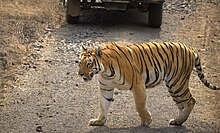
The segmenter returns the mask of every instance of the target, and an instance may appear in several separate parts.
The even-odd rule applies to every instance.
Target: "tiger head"
[[[78,74],[83,77],[84,81],[88,81],[91,80],[94,75],[94,74],[98,74],[101,70],[101,66],[99,60],[101,56],[101,49],[99,47],[95,49],[91,50],[87,50],[86,48],[82,47],[81,60],[79,64],[79,70]]]

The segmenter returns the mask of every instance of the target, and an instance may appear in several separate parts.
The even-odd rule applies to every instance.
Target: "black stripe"
[[[106,98],[103,94],[103,96],[107,101],[112,102],[115,100],[112,98]]]
[[[133,66],[134,67],[129,59],[122,49],[117,45],[116,46],[123,54],[126,58],[130,65],[132,69],[132,81],[134,80],[134,71],[133,68],[134,70]],[[133,87],[133,82],[132,82],[131,86],[130,91]]]
[[[137,63],[140,64],[141,62],[141,60],[138,53],[139,52],[135,52],[137,51],[133,48],[134,49],[131,48],[134,52],[136,56],[137,60]],[[137,47],[139,46],[135,45],[133,46],[137,46]]]
[[[166,43],[164,43],[165,45],[168,49],[169,50],[172,57],[172,59],[171,61],[168,57],[169,65],[168,63],[169,68],[168,66],[169,71],[167,73],[167,77],[169,77],[171,73],[173,64],[174,62],[174,58],[173,60],[174,56],[173,53],[173,49],[171,49],[172,47],[173,46],[169,45],[169,48]],[[174,69],[175,69],[175,68],[174,67]]]
[[[200,62],[194,66],[196,67],[196,68],[201,66]]]
[[[152,82],[152,86],[153,85],[159,80],[159,77],[160,73],[156,67],[155,68],[154,72],[155,70],[155,74],[156,78],[154,82]]]
[[[204,74],[203,73],[199,73],[198,75],[200,79],[204,79]]]
[[[109,48],[109,50],[113,50],[115,53],[119,55],[119,57],[124,58],[122,57],[121,56],[118,52],[118,51],[112,48]]]
[[[202,72],[202,68],[200,67],[198,68],[197,69],[197,70]]]
[[[167,70],[170,66],[168,65],[169,61],[169,57],[167,51],[165,50],[163,45],[161,45],[161,50],[162,48],[163,52],[166,56],[167,57],[163,57],[163,61],[165,64],[164,71],[164,75],[163,79],[165,79],[166,74]]]
[[[149,86],[152,86],[153,85],[158,81],[159,77],[159,72],[157,66],[158,63],[159,68],[160,67],[161,67],[159,63],[159,62],[155,56],[155,55],[152,50],[150,46],[148,45],[147,45],[149,48],[151,53],[154,58],[151,58],[154,65],[154,70],[156,78],[155,79]],[[156,59],[156,62],[153,60]],[[157,64],[155,63],[157,62]]]
[[[98,71],[102,70],[101,69],[100,65],[97,58],[96,57],[95,64],[98,64]]]
[[[174,57],[173,53],[174,55],[174,50],[172,45],[170,45],[170,48],[169,46],[171,53],[172,59],[174,62]]]
[[[127,57],[126,53],[124,53],[124,52],[120,47],[116,45],[116,46],[120,51],[121,52],[123,53],[123,54],[126,58],[131,66],[132,66],[132,64],[128,57]],[[119,56],[122,58],[124,57]]]
[[[149,76],[149,70],[147,64],[145,60],[144,55],[143,55],[142,59],[143,57],[143,59],[146,71],[146,75],[145,84],[146,84],[150,81]],[[144,48],[144,46],[140,45],[144,51],[145,54],[147,54]]]
[[[114,58],[110,55],[107,54],[103,52],[101,53],[109,58],[111,57]]]
[[[104,86],[108,86],[107,85],[103,83],[99,80],[98,81],[99,83]]]
[[[183,64],[184,60],[186,59],[187,61],[187,57],[184,58],[184,53],[182,48],[180,44],[179,43],[177,44],[181,47],[180,48],[179,50],[178,47],[174,46],[178,49],[179,52],[177,54],[182,56],[181,60],[182,59],[183,60],[179,62],[181,63],[178,63],[177,61],[178,67],[177,69],[180,71],[177,76],[179,76],[175,78],[177,79],[172,83],[172,86],[175,86],[177,82],[180,82],[181,77],[187,78],[187,74],[188,76],[185,65],[187,64]],[[177,73],[178,71],[175,72]],[[185,72],[185,77],[184,75]],[[179,54],[180,53],[182,54]]]
[[[109,66],[111,73],[109,76],[106,77],[111,78],[114,76],[115,76],[115,71],[111,63]]]
[[[169,61],[169,66],[168,64],[169,68],[168,66],[169,71],[167,73],[167,77],[169,77],[171,73],[172,69],[173,63],[172,61]],[[167,79],[166,82],[168,82]],[[173,69],[175,69],[174,67]]]
[[[181,102],[191,101],[192,97],[191,93],[188,99],[187,97],[187,99],[178,101],[174,99],[172,100],[174,101],[178,104],[183,103]]]
[[[151,86],[153,85],[158,81],[159,77],[159,73],[160,73],[157,67],[157,65],[153,59],[154,68],[154,72],[155,76],[156,76],[154,81],[148,86]]]
[[[168,43],[167,45],[167,42],[162,43],[165,45],[167,49],[171,49],[169,47],[171,46],[167,46],[170,44]]]
[[[157,51],[160,57],[163,62],[163,64],[165,64],[167,68],[167,65],[165,60],[162,54],[161,53],[160,49],[159,49],[158,45],[155,44],[155,45],[157,49]],[[163,50],[164,50],[162,46],[163,45],[159,45]],[[166,52],[165,54],[167,54]],[[154,43],[153,42],[153,44],[154,44]],[[165,71],[165,70],[164,69],[164,71]]]
[[[100,88],[101,90],[108,91],[113,91],[115,89],[109,89],[111,90]]]
[[[156,45],[159,45],[152,42],[152,45],[153,43],[157,50],[157,54],[158,53],[161,60],[163,61],[163,57],[162,56],[160,52],[159,47]],[[161,73],[162,71],[161,64],[157,58],[155,57],[159,67],[160,71]],[[165,62],[163,62],[163,63],[164,63]]]
[[[189,91],[188,87],[182,94],[178,95],[174,95],[173,97],[184,97]],[[184,88],[181,88],[181,92],[183,89]],[[174,94],[178,94],[176,93],[174,92]]]
[[[131,51],[129,50],[128,51],[131,58],[132,56]]]
[[[176,76],[175,72],[176,72],[178,68],[174,68],[171,70],[173,70],[172,74],[170,78],[170,79],[167,80],[168,83],[170,83],[173,78],[174,80],[175,74]],[[169,75],[169,77],[171,73],[170,71]],[[175,86],[173,84],[170,86]]]
[[[117,63],[119,68],[119,73],[120,75],[118,81],[121,81],[121,78],[123,78],[123,80],[121,84],[119,85],[124,85],[125,83],[125,76],[124,72],[122,76],[122,72],[118,58],[115,59],[117,59]]]
[[[209,87],[210,85],[210,83],[206,80],[204,84],[205,84],[205,86]]]
[[[144,48],[145,54],[146,54],[149,61],[152,67],[153,67],[153,64],[151,60],[152,59],[149,54],[148,51],[147,52]],[[151,50],[151,49],[148,44],[144,43],[147,47]],[[151,51],[150,50],[150,52],[151,52]],[[152,55],[152,54],[151,53],[151,55]]]
[[[169,81],[166,82],[169,82],[170,84],[170,82],[174,77],[174,75],[175,77],[177,72],[178,72],[178,61],[179,63],[178,58],[178,48],[176,47],[175,46],[172,42],[171,44],[173,44],[176,49],[176,66],[177,68],[174,68],[172,69],[173,71],[171,78],[167,80]],[[172,54],[171,53],[173,59],[174,56],[173,54],[174,52],[173,46],[172,45],[171,48],[173,52],[171,52]],[[168,76],[170,76],[171,73],[170,72]],[[170,69],[171,69],[173,65],[172,65]],[[174,59],[172,60],[174,61]],[[178,76],[180,75],[176,75]],[[180,77],[176,77],[178,78]],[[175,62],[173,62],[173,63],[174,63]]]
[[[178,85],[178,89],[173,91],[174,94],[178,93],[182,90],[180,89],[183,88],[186,82],[189,82],[186,80],[189,80],[189,76],[190,75],[186,74],[185,75],[182,80],[183,81],[178,81],[181,83]],[[170,90],[172,90],[174,86],[174,84],[172,84],[169,86]],[[175,83],[175,85],[176,85],[176,84]],[[175,89],[175,88],[174,87],[174,89]]]
[[[182,77],[180,76],[184,76],[181,74],[181,72],[179,64],[179,51],[178,47],[174,44],[172,42],[173,45],[176,49],[176,69],[173,70],[175,70],[172,76],[168,81],[169,82],[173,79],[174,79],[175,75],[176,76],[176,80],[173,81],[172,85],[170,86],[175,86],[178,81],[181,82],[178,80]],[[180,73],[178,73],[179,71],[180,69]]]
[[[122,79],[121,78],[121,69],[120,64],[118,58],[116,58],[117,63],[118,65],[120,76],[118,80]]]
[[[167,52],[161,44],[161,47],[166,56],[167,59],[169,59],[168,53]],[[163,44],[164,44],[164,43],[163,42]]]
[[[142,60],[144,60],[144,55],[141,49],[140,48],[141,45],[134,45],[138,48],[139,52],[140,53],[141,53],[140,61],[141,63],[141,74],[143,71],[143,64]],[[142,58],[142,59],[141,60],[141,58]],[[146,65],[145,64],[145,66],[146,66]]]
[[[125,84],[125,73],[123,77],[123,82],[120,84],[123,85]]]
[[[189,82],[186,80],[189,80],[189,75],[191,74],[185,74],[185,75],[182,80],[183,81],[178,81],[181,83],[177,86],[179,86],[179,88],[181,88],[186,84],[184,83]],[[170,88],[172,89],[174,85],[171,85]],[[178,91],[177,89],[175,93],[178,93],[179,89]]]
[[[185,45],[183,45],[179,43],[178,43],[181,48],[182,62],[181,76],[185,71],[186,73],[186,67],[184,67],[184,64],[187,64],[187,59],[188,61],[186,54],[187,50],[186,52],[186,48]],[[183,46],[183,47],[182,48],[182,46]]]

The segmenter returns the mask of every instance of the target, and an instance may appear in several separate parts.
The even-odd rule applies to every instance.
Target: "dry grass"
[[[63,7],[59,4],[60,0],[1,0],[0,3],[0,76],[0,106],[2,103],[2,99],[4,99],[3,93],[7,92],[7,87],[12,84],[14,79],[13,76],[16,72],[17,69],[22,62],[23,57],[28,53],[28,48],[31,43],[36,41],[45,31],[44,30],[45,27],[49,27],[53,28],[60,24],[63,20],[64,12]]]

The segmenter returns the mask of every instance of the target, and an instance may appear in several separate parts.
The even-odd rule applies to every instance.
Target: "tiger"
[[[192,70],[196,71],[199,78],[205,86],[213,90],[220,90],[219,86],[213,86],[205,77],[201,65],[199,55],[193,48],[182,43],[174,42],[148,42],[137,44],[125,45],[121,45],[115,42],[114,42],[88,50],[82,46],[82,50],[80,58],[78,74],[82,77],[84,81],[90,81],[96,73],[99,85],[100,95],[100,112],[97,118],[89,121],[89,126],[102,126],[106,123],[108,110],[111,102],[114,101],[113,96],[115,87],[116,88],[121,91],[125,90],[129,90],[133,93],[136,109],[141,119],[141,125],[149,126],[152,121],[151,115],[146,106],[146,88],[151,88],[159,84],[164,81],[170,95],[178,107],[179,113],[177,117],[169,121],[169,124],[179,126],[183,124],[188,118],[196,102],[189,89],[189,81]]]

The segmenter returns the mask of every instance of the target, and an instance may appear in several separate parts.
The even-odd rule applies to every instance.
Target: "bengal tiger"
[[[89,50],[82,48],[81,59],[79,66],[79,70],[78,74],[86,81],[91,80],[94,75],[98,73],[98,79],[100,90],[100,113],[97,119],[91,119],[89,123],[90,126],[101,126],[105,124],[107,117],[107,113],[111,101],[113,101],[113,94],[114,88],[121,90],[131,90],[134,96],[136,109],[141,119],[141,125],[149,126],[151,124],[152,120],[150,112],[146,109],[146,88],[154,87],[164,80],[170,94],[175,102],[179,110],[179,115],[175,119],[171,119],[169,123],[171,125],[182,125],[186,121],[190,114],[196,101],[192,96],[189,89],[189,81],[190,75],[194,67],[198,75],[198,76],[204,85],[213,90],[220,90],[219,86],[214,86],[205,79],[200,62],[200,59],[197,53],[190,47],[182,43],[170,42],[149,42],[140,44],[124,46],[116,43],[112,43]]]

